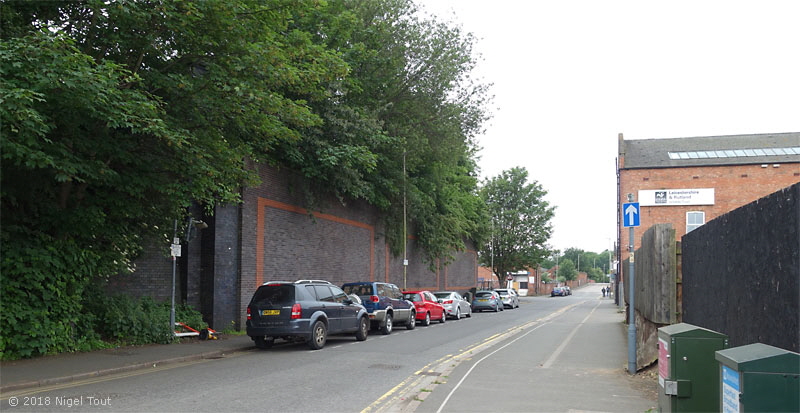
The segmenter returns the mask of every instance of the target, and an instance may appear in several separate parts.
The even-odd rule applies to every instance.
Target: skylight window
[[[773,156],[800,155],[800,146],[796,147],[776,148],[753,148],[725,150],[694,151],[676,152],[668,152],[669,159],[697,159],[720,158],[752,157],[759,156]]]

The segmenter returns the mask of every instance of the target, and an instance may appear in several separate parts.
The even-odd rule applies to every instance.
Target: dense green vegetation
[[[469,238],[481,243],[486,231],[486,210],[478,194],[475,138],[487,116],[487,86],[469,78],[476,61],[471,49],[474,39],[456,27],[420,18],[410,0],[240,0],[184,2],[161,0],[108,2],[103,0],[11,1],[0,3],[0,125],[2,162],[0,246],[2,250],[1,352],[3,359],[91,348],[117,328],[99,327],[98,296],[89,292],[98,280],[130,270],[145,238],[160,237],[167,246],[173,219],[184,219],[187,207],[196,202],[211,211],[217,203],[239,202],[241,186],[258,184],[257,165],[266,164],[294,170],[309,178],[305,190],[310,208],[331,193],[343,201],[362,198],[385,213],[390,244],[396,253],[402,250],[403,195],[408,199],[409,222],[429,262],[446,259]]]
[[[545,268],[552,268],[557,265],[560,267],[558,273],[559,280],[574,280],[577,276],[578,272],[586,272],[589,279],[599,282],[608,282],[610,277],[606,276],[609,272],[610,257],[613,257],[613,251],[608,250],[598,253],[587,251],[577,248],[569,248],[564,251],[553,251],[553,255],[547,257],[541,264]],[[558,260],[555,259],[558,254]]]

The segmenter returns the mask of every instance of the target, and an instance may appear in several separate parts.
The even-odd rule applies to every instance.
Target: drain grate
[[[402,366],[398,365],[384,364],[374,364],[367,367],[370,368],[380,369],[389,370],[399,370]]]

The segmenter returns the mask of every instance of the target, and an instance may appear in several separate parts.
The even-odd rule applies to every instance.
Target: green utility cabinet
[[[800,354],[760,343],[748,345],[716,351],[715,357],[719,364],[721,380],[719,382],[721,411],[726,413],[755,412],[800,412]]]
[[[728,337],[720,333],[686,323],[679,323],[658,329],[659,412],[698,412],[719,411],[720,402],[719,389],[719,366],[715,359],[715,351],[728,348]]]

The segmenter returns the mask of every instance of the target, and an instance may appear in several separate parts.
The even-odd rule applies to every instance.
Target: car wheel
[[[446,321],[446,313],[447,312],[443,311],[441,317],[442,318],[438,321],[441,323],[445,323]]]
[[[267,349],[271,348],[274,342],[274,339],[270,337],[271,338],[262,337],[264,336],[260,336],[258,337],[254,337],[254,342],[256,347],[260,349]]]
[[[327,338],[327,330],[326,326],[324,322],[318,320],[314,324],[312,328],[311,338],[308,343],[310,348],[313,350],[318,350],[323,348],[326,342]]]
[[[460,320],[461,319],[461,315],[460,308],[457,308],[456,314],[455,317],[456,320]]]
[[[471,308],[472,307],[468,308],[468,311],[466,315],[467,318],[471,318],[472,311]]]
[[[501,311],[497,308],[501,306],[497,306],[494,308],[494,312],[496,312]]]
[[[407,330],[411,330],[415,329],[416,325],[416,313],[412,311],[410,314],[409,320],[406,322],[406,326]]]
[[[367,339],[369,327],[369,322],[367,317],[361,317],[359,322],[359,326],[357,331],[355,335],[357,341],[363,341]]]
[[[425,314],[425,318],[423,322],[422,323],[423,326],[429,326],[430,324],[430,314],[429,312]]]
[[[383,326],[381,326],[380,331],[383,335],[387,335],[391,333],[393,328],[393,323],[392,314],[387,312],[385,321]]]

